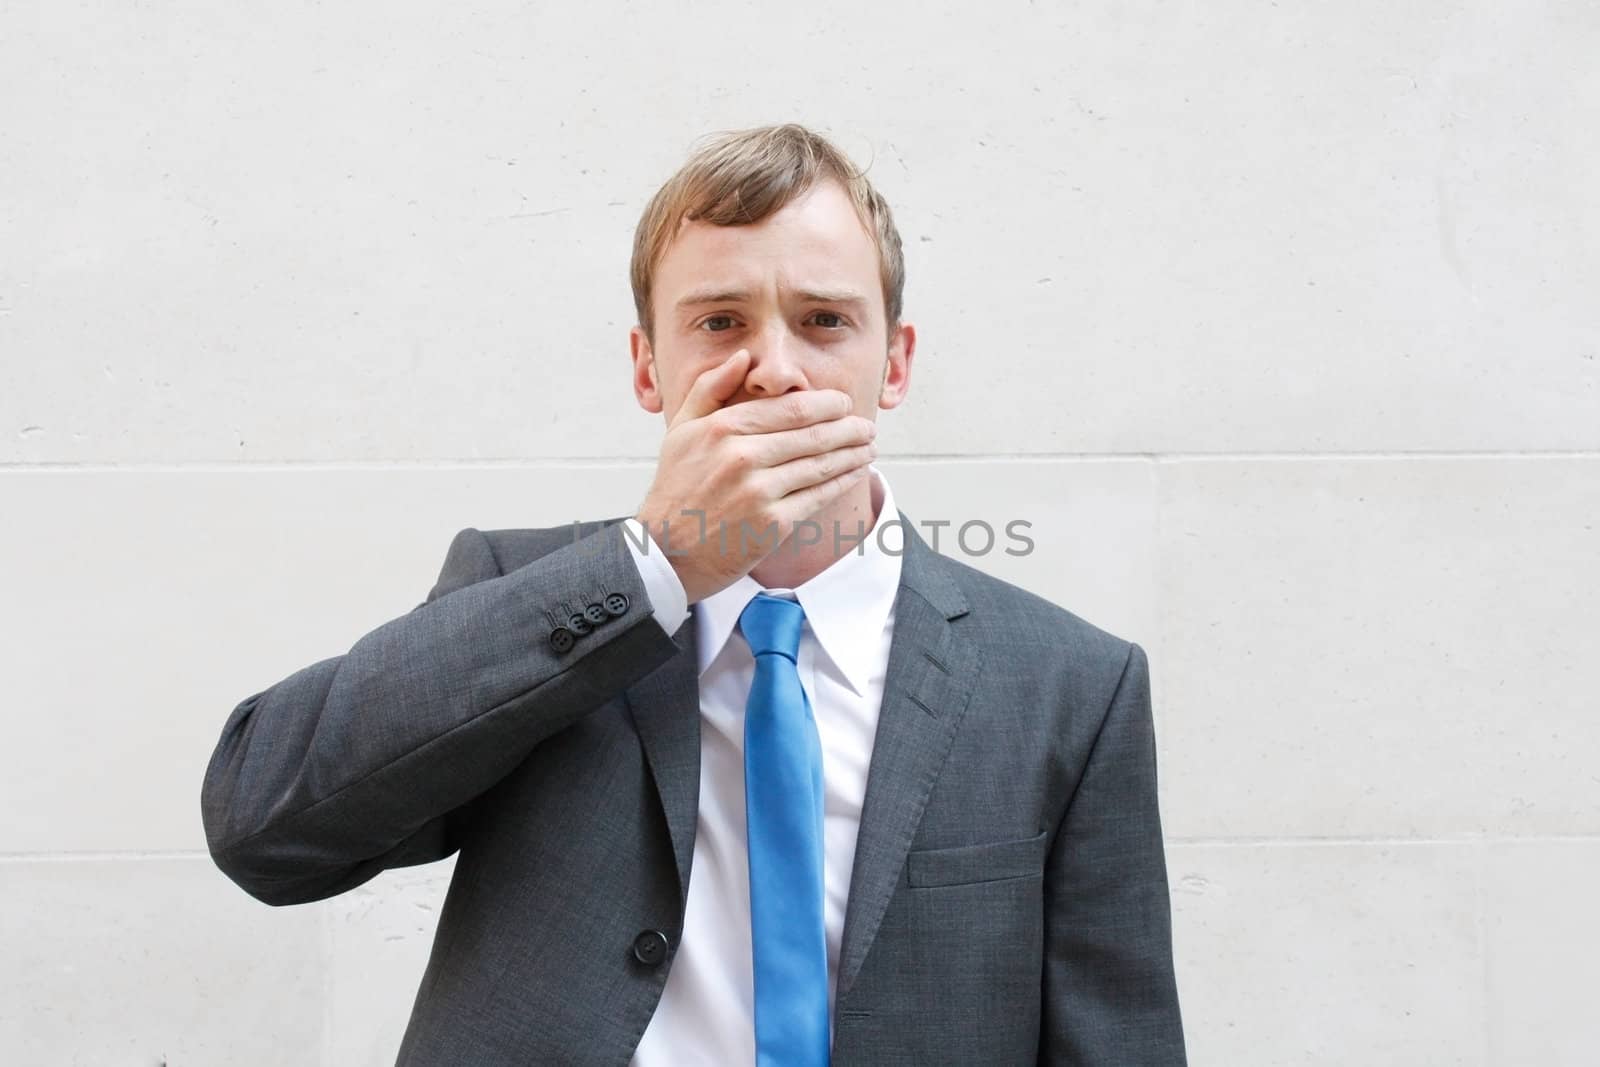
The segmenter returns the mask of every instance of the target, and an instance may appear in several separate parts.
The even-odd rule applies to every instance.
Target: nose
[[[784,324],[780,323],[761,334],[748,345],[750,363],[743,389],[753,397],[778,396],[807,385],[804,370],[799,357],[799,346]]]

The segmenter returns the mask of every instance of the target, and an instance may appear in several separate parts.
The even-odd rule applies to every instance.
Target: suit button
[[[603,600],[603,609],[612,617],[619,617],[625,613],[629,605],[629,600],[625,594],[619,592],[610,594]]]
[[[599,625],[608,622],[610,618],[604,607],[597,603],[586,605],[583,614],[587,621],[594,625]]]
[[[557,654],[563,654],[567,652],[574,646],[576,639],[572,632],[564,627],[558,627],[551,632],[549,639],[550,644]]]
[[[580,636],[585,635],[591,632],[593,628],[584,614],[573,614],[568,621],[567,626],[575,634]]]
[[[652,967],[658,966],[665,958],[669,942],[664,934],[655,930],[646,930],[637,936],[633,945],[633,954],[639,962]]]

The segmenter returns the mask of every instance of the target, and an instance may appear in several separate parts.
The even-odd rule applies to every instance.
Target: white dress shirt
[[[797,671],[816,718],[823,758],[825,922],[831,1034],[839,954],[856,841],[887,668],[904,537],[898,518],[886,477],[870,464],[875,522],[858,547],[854,528],[838,530],[845,555],[795,589],[767,589],[748,575],[693,606],[699,653],[701,753],[698,817],[682,936],[660,1002],[631,1061],[632,1067],[723,1067],[755,1064],[753,976],[744,792],[744,712],[754,674],[754,658],[737,624],[743,609],[759,591],[800,601],[804,614]],[[691,614],[681,581],[644,525],[629,517],[634,537],[627,538],[658,621],[670,636]],[[833,530],[823,530],[822,541],[832,544]]]

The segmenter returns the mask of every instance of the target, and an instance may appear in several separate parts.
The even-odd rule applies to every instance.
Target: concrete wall
[[[694,5],[44,3],[0,6],[0,672],[6,692],[0,774],[0,1059],[41,1064],[382,1066],[393,1061],[451,865],[397,871],[323,905],[270,910],[229,884],[205,856],[197,799],[204,762],[235,702],[421,602],[454,531],[624,514],[647,487],[662,425],[635,407],[627,381],[628,247],[642,205],[704,132],[798,120],[837,137],[894,205],[910,259],[906,314],[921,336],[910,402],[883,419],[882,461],[908,514],[1032,520],[1038,552],[971,560],[1146,646],[1151,658],[1183,1004],[1194,1064],[1589,1064],[1600,1045],[1600,918],[1591,904],[1600,852],[1600,9],[1586,2],[1012,4],[940,12],[916,4]]]

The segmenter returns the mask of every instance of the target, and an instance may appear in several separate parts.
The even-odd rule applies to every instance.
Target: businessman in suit
[[[908,395],[916,332],[901,320],[902,248],[886,203],[826,138],[789,123],[726,134],[696,152],[649,204],[636,234],[632,275],[639,324],[630,332],[635,397],[668,423],[652,485],[634,514],[558,527],[457,533],[424,603],[238,704],[227,719],[201,788],[207,841],[218,867],[257,899],[278,906],[326,899],[392,868],[458,856],[434,943],[399,1052],[398,1065],[991,1064],[1184,1065],[1186,1056],[1174,975],[1147,658],[1142,647],[929,547],[874,463],[876,416]]]

